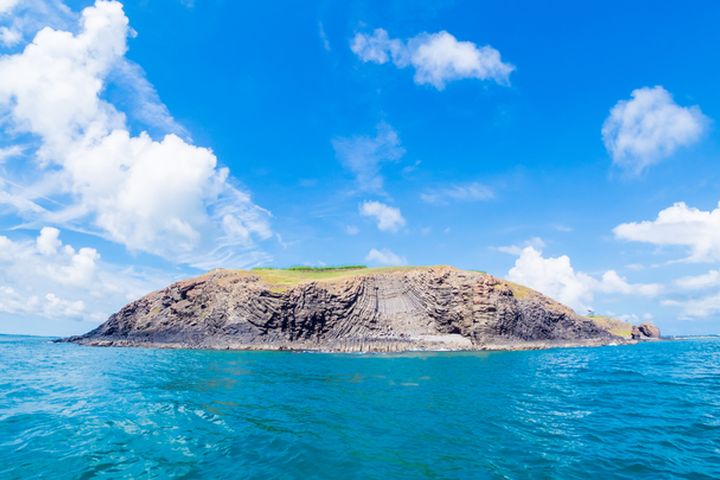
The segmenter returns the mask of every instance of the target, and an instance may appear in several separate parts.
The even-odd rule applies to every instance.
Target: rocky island
[[[580,316],[569,308],[533,290],[481,272],[439,266],[435,267],[289,269],[215,270],[196,278],[180,281],[128,304],[92,332],[64,340],[84,345],[263,350],[305,350],[335,352],[392,352],[418,350],[475,350],[530,349],[564,346],[602,345],[627,342],[660,334],[648,326],[634,327],[623,322]]]

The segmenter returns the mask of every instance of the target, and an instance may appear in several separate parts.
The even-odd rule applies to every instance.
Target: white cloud
[[[382,192],[384,180],[380,171],[381,163],[398,160],[406,153],[400,142],[397,132],[386,123],[380,123],[377,127],[377,133],[375,137],[366,136],[344,137],[336,138],[332,142],[336,155],[343,165],[354,174],[359,188],[364,191]]]
[[[497,247],[496,250],[500,252],[516,256],[520,256],[523,252],[524,248],[529,247],[533,247],[535,250],[540,251],[545,248],[546,244],[542,238],[538,237],[533,237],[527,240],[526,240],[520,245],[510,245]]]
[[[0,314],[15,315],[32,318],[70,318],[96,323],[103,321],[110,314],[132,299],[136,298],[169,282],[170,278],[150,271],[138,272],[101,261],[100,254],[93,248],[84,247],[77,249],[61,242],[59,229],[45,226],[35,239],[13,240],[5,236],[0,236]],[[78,327],[83,330],[89,327]]]
[[[45,302],[43,306],[43,315],[50,317],[64,316],[67,317],[77,317],[84,313],[85,309],[85,304],[82,300],[70,301],[58,297],[52,293],[48,293],[45,297]]]
[[[21,145],[10,145],[12,146],[0,148],[0,164],[4,163],[7,160],[12,158],[17,157],[22,154],[24,150]]]
[[[271,237],[267,212],[254,204],[248,194],[234,186],[227,169],[219,167],[213,151],[192,144],[171,133],[156,141],[146,133],[131,135],[124,114],[101,97],[110,77],[125,79],[138,94],[148,113],[144,121],[172,130],[174,124],[169,114],[159,106],[157,95],[138,70],[124,58],[129,27],[120,2],[99,0],[92,6],[82,11],[78,33],[48,28],[41,30],[22,52],[0,58],[0,110],[5,120],[5,134],[31,134],[40,140],[40,147],[35,153],[37,162],[27,167],[36,169],[33,176],[43,178],[38,184],[23,187],[5,182],[5,200],[16,206],[31,204],[38,198],[62,198],[65,207],[52,210],[25,208],[21,213],[34,225],[49,222],[84,228],[91,224],[99,235],[122,244],[131,250],[147,251],[174,261],[201,267],[252,263],[260,253],[253,249],[254,241]]]
[[[690,256],[685,260],[692,262],[711,262],[720,261],[720,204],[714,210],[706,211],[689,207],[683,202],[679,202],[659,212],[656,220],[625,223],[617,226],[612,230],[618,239],[649,243],[655,245],[682,246],[690,249]]]
[[[52,255],[56,254],[62,243],[59,239],[60,232],[57,228],[51,227],[43,227],[39,235],[36,240],[36,245],[39,252],[45,255]]]
[[[514,265],[508,273],[508,280],[530,287],[579,311],[589,308],[589,303],[592,302],[594,293],[654,296],[660,292],[660,286],[656,284],[630,284],[614,270],[610,270],[604,273],[599,280],[585,273],[575,271],[568,256],[564,255],[557,257],[543,257],[542,253],[532,246],[527,246],[520,253]]]
[[[353,225],[347,225],[345,228],[345,232],[347,235],[354,236],[359,234],[360,230],[357,226]]]
[[[109,74],[108,81],[113,83],[117,91],[112,99],[123,100],[134,120],[141,122],[145,125],[167,133],[174,133],[183,138],[189,138],[188,132],[173,118],[165,104],[161,101],[158,93],[155,88],[148,80],[141,66],[122,57],[113,67]]]
[[[0,0],[0,14],[6,14],[11,12],[19,2],[19,0]]]
[[[59,297],[53,293],[49,293],[43,296],[32,295],[26,296],[18,292],[13,287],[0,286],[0,312],[7,314],[37,315],[47,318],[69,317],[74,319],[81,318],[85,312],[85,303],[81,300],[67,300]]]
[[[629,284],[626,279],[613,270],[609,270],[604,273],[599,281],[594,281],[593,284],[595,290],[605,293],[618,293],[628,295],[638,295],[642,296],[653,297],[659,294],[661,290],[660,284]]]
[[[489,46],[478,47],[475,43],[467,41],[459,41],[450,33],[443,31],[431,34],[423,33],[405,41],[390,38],[385,29],[375,29],[372,34],[357,33],[351,43],[351,49],[362,61],[383,64],[390,61],[398,68],[412,66],[415,70],[414,80],[416,84],[429,84],[442,91],[448,82],[461,79],[472,78],[482,80],[492,80],[500,84],[509,84],[509,74],[516,68],[512,65],[503,62],[499,51]]]
[[[647,312],[640,315],[634,313],[628,314],[618,314],[611,312],[607,312],[607,315],[632,324],[637,324],[645,322],[652,322],[654,317],[652,314]]]
[[[560,224],[556,224],[552,227],[556,230],[563,233],[566,233],[574,231],[573,227],[566,225]]]
[[[387,249],[379,249],[372,248],[368,253],[365,259],[368,262],[375,265],[390,266],[399,266],[406,265],[408,260]]]
[[[7,47],[17,45],[22,39],[22,33],[18,30],[12,27],[1,26],[0,29],[0,43]]]
[[[453,201],[467,202],[488,200],[494,198],[494,192],[489,187],[477,182],[469,182],[471,183],[451,185],[442,188],[434,189],[430,189],[420,194],[421,200],[427,203],[434,204],[447,204]]]
[[[553,258],[544,258],[541,252],[530,246],[524,248],[508,273],[508,279],[515,282],[537,290],[577,310],[585,309],[592,300],[591,284],[593,280],[588,275],[575,272],[567,255]]]
[[[7,49],[16,47],[25,39],[33,35],[45,27],[69,26],[69,22],[75,17],[68,7],[60,0],[0,0],[0,44]]]
[[[682,310],[682,319],[703,318],[720,313],[720,292],[712,294],[703,297],[685,300],[663,300],[662,305],[669,307],[676,307]]]
[[[370,35],[362,33],[357,33],[354,37],[351,43],[351,50],[364,62],[372,62],[382,64],[392,61],[397,65],[402,67],[407,66],[408,61],[407,56],[408,55],[407,48],[404,42],[398,39],[391,39],[385,29],[378,28]]]
[[[330,52],[332,49],[326,32],[324,26],[322,22],[318,22],[318,34],[321,40],[322,44],[322,45],[325,51]]]
[[[670,93],[661,86],[640,88],[633,91],[631,100],[621,100],[612,109],[602,128],[602,134],[605,145],[616,164],[635,173],[641,172],[648,167],[673,154],[678,148],[695,143],[704,133],[707,120],[698,106],[683,107],[675,103]]]
[[[686,276],[678,279],[673,283],[684,290],[700,290],[718,286],[720,286],[720,270],[711,270],[704,274],[693,276]]]
[[[399,209],[377,201],[368,201],[361,204],[359,210],[362,216],[372,217],[376,220],[378,229],[384,231],[397,231],[404,226],[406,222]]]

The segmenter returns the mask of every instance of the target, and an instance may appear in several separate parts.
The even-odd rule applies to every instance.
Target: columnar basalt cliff
[[[360,269],[329,275],[297,275],[284,278],[275,271],[244,271],[216,270],[197,278],[181,281],[130,303],[93,331],[67,340],[84,345],[143,346],[185,348],[299,350],[378,352],[416,350],[468,350],[542,348],[551,346],[598,345],[625,341],[566,307],[539,293],[480,272],[464,271],[448,267],[414,267],[391,269]]]

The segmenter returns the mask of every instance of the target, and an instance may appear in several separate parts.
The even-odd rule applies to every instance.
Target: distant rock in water
[[[216,270],[199,277],[178,282],[130,303],[93,331],[65,340],[81,344],[105,346],[143,346],[179,348],[298,350],[383,352],[387,351],[517,349],[620,343],[625,341],[588,318],[578,315],[567,307],[533,290],[482,273],[446,267],[408,267],[375,269],[293,270],[262,269],[250,271]]]
[[[644,322],[638,326],[632,326],[632,340],[655,340],[660,339],[661,334],[659,328],[653,324],[648,322]]]

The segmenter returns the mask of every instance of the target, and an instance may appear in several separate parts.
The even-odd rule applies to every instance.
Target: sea
[[[507,479],[720,478],[720,339],[709,338],[654,342],[635,345],[485,353],[330,354],[279,352],[247,352],[84,347],[38,337],[0,336],[0,479],[188,478],[327,479]]]

